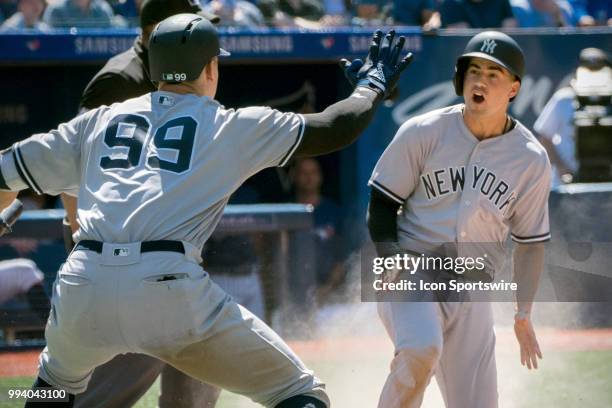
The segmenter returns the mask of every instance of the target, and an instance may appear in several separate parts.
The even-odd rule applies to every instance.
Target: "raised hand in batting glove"
[[[374,34],[365,63],[358,59],[351,62],[347,60],[342,60],[346,77],[352,85],[364,86],[374,90],[382,94],[386,97],[390,95],[396,86],[400,76],[403,71],[410,63],[412,59],[412,55],[410,52],[407,56],[400,60],[400,56],[406,39],[402,35],[395,41],[395,31],[391,30],[383,37],[382,31],[378,30]]]
[[[363,60],[359,59],[356,59],[352,61],[343,58],[340,61],[340,65],[344,72],[344,74],[351,87],[354,88],[357,86],[358,79],[357,76],[359,71],[360,71],[364,64]]]

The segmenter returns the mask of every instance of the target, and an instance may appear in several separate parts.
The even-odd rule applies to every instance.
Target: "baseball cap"
[[[204,10],[201,6],[199,0],[143,0],[140,7],[140,26],[144,27],[152,24],[156,24],[171,16],[178,14],[185,13],[197,14],[205,18],[214,24],[216,24],[220,21],[220,17]]]

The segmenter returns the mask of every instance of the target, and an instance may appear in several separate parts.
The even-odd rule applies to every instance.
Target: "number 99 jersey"
[[[81,227],[75,240],[89,239],[107,242],[130,242],[166,239],[187,241],[200,249],[213,231],[231,194],[250,176],[267,167],[284,166],[298,146],[303,134],[304,120],[301,115],[281,112],[265,107],[253,107],[235,110],[226,109],[213,99],[189,94],[184,95],[160,91],[89,111],[47,133],[38,134],[18,143],[1,154],[0,163],[6,189],[15,191],[30,187],[38,193],[57,194],[64,192],[78,197],[78,221]]]

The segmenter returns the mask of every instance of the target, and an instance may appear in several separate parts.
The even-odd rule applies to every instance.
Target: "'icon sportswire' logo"
[[[484,40],[480,50],[481,51],[491,54],[493,54],[495,49],[497,45],[494,39],[487,39],[485,40]]]

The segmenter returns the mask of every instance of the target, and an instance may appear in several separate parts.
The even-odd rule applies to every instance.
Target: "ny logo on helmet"
[[[494,39],[485,39],[481,47],[480,51],[487,52],[485,53],[493,54],[497,44]]]

